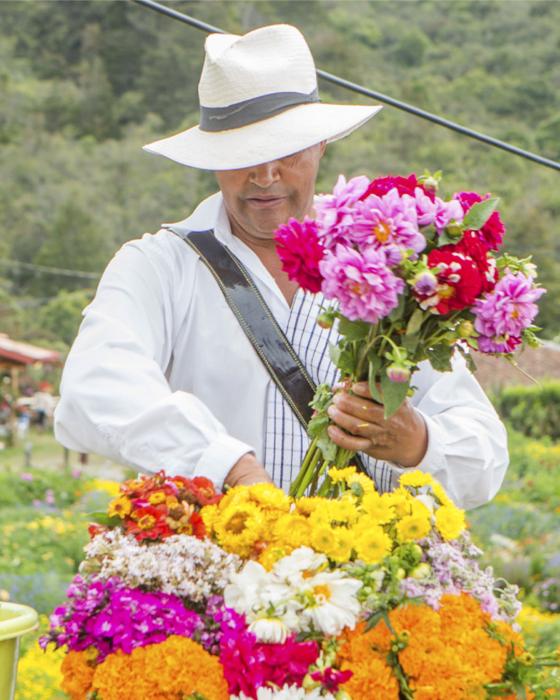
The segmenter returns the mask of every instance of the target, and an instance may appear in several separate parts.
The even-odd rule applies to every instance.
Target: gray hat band
[[[218,132],[242,127],[268,118],[298,105],[319,102],[318,88],[315,88],[311,93],[307,94],[295,92],[282,92],[266,94],[224,107],[200,107],[200,121],[199,128],[204,131],[211,132]]]

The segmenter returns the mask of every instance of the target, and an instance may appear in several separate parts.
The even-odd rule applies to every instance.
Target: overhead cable
[[[33,264],[6,258],[0,258],[0,265],[7,267],[12,267],[14,266],[33,271],[39,274],[47,274],[67,276],[86,279],[99,280],[101,273],[97,273],[54,267]]]
[[[317,75],[324,80],[354,92],[374,99],[421,118],[510,153],[519,156],[555,170],[560,171],[560,163],[461,125],[417,107],[339,77],[317,68]],[[152,0],[131,0],[136,3],[201,30],[212,33],[226,33],[222,29],[177,11]]]

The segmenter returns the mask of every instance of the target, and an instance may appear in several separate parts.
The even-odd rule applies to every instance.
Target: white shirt
[[[149,472],[165,468],[169,474],[204,475],[221,485],[229,470],[242,455],[253,450],[259,460],[265,461],[265,440],[274,386],[212,276],[189,245],[164,228],[154,235],[147,234],[122,246],[105,270],[93,302],[85,309],[83,321],[64,368],[60,401],[55,412],[55,435],[68,449],[96,453]],[[419,466],[439,479],[459,506],[471,508],[491,500],[502,483],[508,463],[506,432],[491,404],[461,358],[456,357],[453,372],[439,373],[423,362],[413,380],[417,390],[411,402],[425,419],[428,431],[428,451]],[[288,328],[292,310],[269,272],[252,250],[232,234],[220,192],[206,199],[184,223],[192,230],[214,229],[217,238],[233,252],[248,269],[281,327]],[[382,463],[394,484],[402,468]],[[278,484],[287,480],[274,475]],[[315,333],[325,333],[314,324]]]

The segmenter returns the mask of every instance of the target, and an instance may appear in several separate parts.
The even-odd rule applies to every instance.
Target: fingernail
[[[339,402],[341,398],[340,394],[335,394],[333,398],[333,404],[338,405]]]
[[[330,417],[334,417],[335,416],[337,412],[334,406],[329,406],[327,410],[327,412]]]

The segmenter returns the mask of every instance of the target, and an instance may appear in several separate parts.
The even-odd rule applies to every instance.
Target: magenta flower
[[[50,618],[50,631],[38,641],[43,649],[52,642],[58,647],[64,646],[73,651],[81,651],[93,646],[98,652],[97,663],[102,662],[108,654],[121,650],[125,653],[130,653],[136,648],[163,641],[172,635],[191,637],[202,629],[202,621],[198,614],[185,608],[179,597],[158,592],[150,593],[128,588],[116,577],[104,581],[97,579],[86,579],[78,575],[73,580],[67,591],[68,603],[55,609]]]
[[[374,195],[369,196],[366,200],[357,204],[354,219],[354,224],[350,233],[351,239],[361,247],[366,246],[371,246],[384,249],[387,255],[388,262],[391,266],[400,263],[404,252],[409,249],[417,253],[421,252],[426,246],[426,241],[419,229],[415,200],[407,195],[400,195],[395,187],[389,192],[381,197]]]
[[[353,208],[355,204],[365,192],[369,185],[369,179],[363,175],[351,179],[347,182],[344,176],[340,175],[331,195],[317,196],[315,203],[315,208],[321,236],[323,243],[327,248],[333,247],[351,228],[353,224]]]
[[[324,258],[324,248],[318,236],[317,222],[306,219],[302,223],[292,217],[287,224],[283,225],[276,231],[275,236],[277,243],[277,251],[282,263],[283,270],[287,273],[290,279],[295,281],[305,290],[316,294],[321,288],[322,277],[319,271],[319,262]]]
[[[334,669],[331,667],[327,667],[326,669],[314,672],[310,675],[313,681],[320,682],[324,689],[330,692],[336,693],[341,685],[352,678],[353,672],[349,670],[342,671]]]
[[[372,248],[365,249],[361,252],[337,244],[335,253],[327,251],[326,258],[318,265],[324,278],[322,290],[326,298],[338,300],[341,312],[350,320],[361,320],[371,323],[375,323],[388,315],[398,304],[398,295],[405,289],[403,280],[395,276],[387,264],[386,256],[383,250]]]
[[[480,230],[476,232],[478,237],[485,245],[489,250],[498,250],[502,244],[506,229],[498,211],[494,211]],[[491,197],[490,193],[482,196],[474,192],[461,192],[454,195],[454,199],[459,201],[464,212],[466,214],[474,204]]]
[[[311,666],[319,657],[319,645],[315,642],[297,642],[295,635],[289,636],[283,644],[268,644],[259,642],[253,633],[249,632],[242,616],[225,607],[226,614],[223,618],[220,645],[220,658],[230,694],[235,695],[243,693],[250,698],[257,698],[258,688],[288,685],[301,685]]]
[[[476,300],[473,309],[475,316],[475,328],[479,334],[478,342],[479,348],[482,352],[496,353],[501,352],[512,352],[521,341],[522,332],[530,325],[538,312],[538,308],[535,302],[546,292],[544,288],[535,286],[532,279],[525,276],[521,273],[508,273],[498,281],[493,291],[481,299]]]

